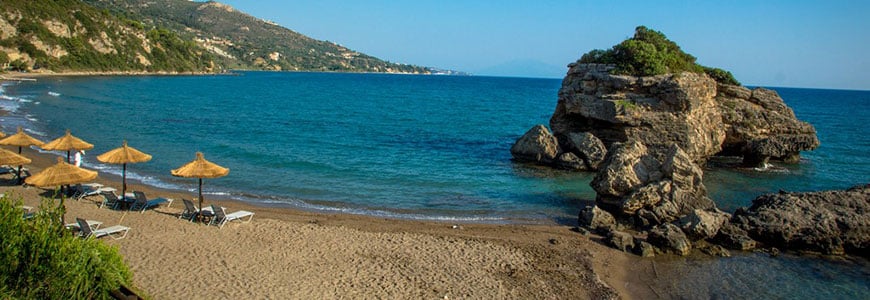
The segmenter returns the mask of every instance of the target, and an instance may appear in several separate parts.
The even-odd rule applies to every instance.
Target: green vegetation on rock
[[[705,73],[720,83],[740,85],[730,72],[715,68],[704,67],[696,63],[696,57],[682,51],[676,43],[670,40],[661,32],[649,29],[643,26],[639,26],[635,30],[634,36],[606,50],[596,49],[584,54],[580,59],[579,63],[592,63],[611,64],[616,65],[612,72],[616,74],[639,76],[650,76],[663,74],[684,72]]]
[[[86,239],[79,238],[66,229],[60,220],[64,213],[64,208],[55,199],[43,199],[38,212],[25,219],[20,200],[13,200],[5,195],[0,198],[0,279],[0,299],[111,299],[110,292],[132,282],[132,274],[116,247],[112,247],[92,238]]]

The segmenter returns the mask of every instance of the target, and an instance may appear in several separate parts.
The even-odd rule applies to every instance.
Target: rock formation
[[[534,160],[513,151],[515,159],[566,168],[566,164],[558,162],[573,161],[569,166],[577,166],[575,158],[568,156],[562,160],[555,159],[565,153],[573,153],[575,157],[583,160],[585,168],[570,168],[584,170],[597,170],[604,147],[610,148],[611,144],[635,140],[662,153],[672,145],[678,145],[694,162],[701,163],[716,154],[742,156],[748,166],[760,166],[772,158],[792,162],[797,161],[800,151],[815,149],[819,144],[814,128],[810,124],[797,120],[793,112],[774,91],[761,88],[750,90],[744,87],[717,83],[707,75],[689,72],[641,77],[611,74],[612,65],[573,63],[562,83],[557,106],[550,120],[550,126],[559,146],[553,160]],[[605,147],[587,146],[596,144],[597,139]]]
[[[785,249],[818,251],[827,254],[841,254],[848,253],[870,257],[870,197],[870,183],[853,187],[847,190],[799,193],[783,192],[759,196],[748,209],[738,209],[731,220],[733,224],[747,232],[754,239],[766,245]]]
[[[678,74],[643,77],[609,74],[613,66],[596,64],[572,64],[562,84],[556,109],[550,121],[550,126],[559,140],[568,140],[571,133],[589,132],[609,147],[612,143],[636,140],[652,148],[667,148],[673,144],[679,145],[694,161],[701,161],[719,152],[726,135],[720,126],[722,119],[714,99],[716,95],[716,82],[705,75],[686,72]]]

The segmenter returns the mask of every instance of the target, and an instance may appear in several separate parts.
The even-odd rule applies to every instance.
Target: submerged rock
[[[745,231],[754,239],[766,245],[784,249],[816,251],[827,254],[839,254],[850,253],[867,257],[870,255],[870,183],[845,190],[799,193],[783,192],[758,196],[749,209],[738,209],[732,218],[731,222]]]

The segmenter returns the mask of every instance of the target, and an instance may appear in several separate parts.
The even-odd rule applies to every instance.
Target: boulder
[[[715,237],[722,225],[726,223],[730,219],[730,215],[717,209],[704,210],[700,209],[696,209],[689,214],[683,217],[679,220],[679,224],[682,230],[694,241],[707,239]]]
[[[672,221],[696,209],[709,209],[715,205],[706,195],[706,189],[702,182],[702,171],[678,146],[673,145],[660,154],[652,151],[639,141],[631,140],[625,143],[615,143],[608,152],[607,158],[590,184],[597,193],[596,204],[612,213],[622,216],[636,216],[642,225],[655,225]]]
[[[586,170],[588,169],[586,165],[583,160],[578,157],[573,153],[570,152],[566,152],[559,155],[553,163],[557,167],[568,170]]]
[[[575,152],[578,156],[584,160],[588,170],[597,170],[606,157],[607,149],[602,141],[589,132],[582,132],[580,133],[569,133],[567,137],[567,142],[565,147],[569,151]]]
[[[657,225],[650,231],[647,240],[649,243],[659,248],[664,252],[677,254],[683,256],[685,256],[689,254],[692,248],[691,243],[684,233],[676,225],[668,223]]]
[[[635,244],[634,253],[642,257],[651,257],[655,256],[656,251],[655,246],[645,241],[639,239],[635,239],[634,244]]]
[[[550,132],[544,125],[536,125],[519,138],[510,150],[513,157],[519,161],[529,162],[552,163],[560,153],[557,139]]]
[[[744,230],[728,222],[727,222],[721,226],[717,234],[713,237],[712,242],[725,247],[729,249],[746,251],[755,249],[757,245],[755,240],[749,237],[748,233]]]
[[[754,239],[766,245],[783,249],[816,251],[827,254],[840,254],[849,253],[870,257],[870,219],[867,214],[870,210],[870,183],[844,190],[798,193],[783,192],[763,195],[753,200],[753,205],[747,209],[738,209],[732,218],[731,222],[745,231]]]
[[[587,206],[579,213],[579,226],[589,228],[598,232],[601,233],[610,231],[616,228],[616,222],[614,217],[609,213],[596,206]]]
[[[711,256],[722,257],[730,257],[730,252],[725,248],[719,245],[712,244],[704,245],[705,246],[699,248],[700,251]]]
[[[634,238],[631,234],[623,232],[617,231],[612,231],[606,236],[605,242],[610,246],[621,251],[630,253],[634,250],[635,246],[634,242]]]

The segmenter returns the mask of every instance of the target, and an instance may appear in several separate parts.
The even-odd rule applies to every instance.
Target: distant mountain
[[[85,0],[85,2],[131,19],[140,20],[148,26],[156,26],[168,28],[182,36],[193,41],[213,55],[219,66],[236,69],[287,70],[408,73],[428,74],[432,72],[429,68],[388,62],[347,48],[332,42],[316,40],[278,25],[272,22],[262,20],[239,11],[227,5],[212,1],[206,2],[196,2],[181,0]]]
[[[212,55],[191,41],[183,39],[173,32],[158,28],[148,28],[136,20],[116,16],[76,0],[35,1],[31,0],[0,0],[0,65],[13,70],[48,69],[59,71],[135,71],[158,72],[208,72],[214,70]]]
[[[540,78],[560,78],[564,77],[567,71],[567,66],[555,66],[536,60],[513,60],[477,70],[473,73],[480,75],[501,76],[521,77]]]

